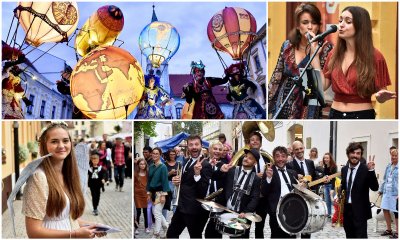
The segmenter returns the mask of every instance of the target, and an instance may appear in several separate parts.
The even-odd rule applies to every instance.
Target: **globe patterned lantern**
[[[138,61],[128,52],[120,48],[112,46],[100,46],[89,53],[81,59],[75,67],[71,75],[71,94],[74,104],[88,117],[94,119],[123,119],[133,111],[141,99],[144,89],[144,78],[142,69]]]
[[[159,21],[153,21],[144,28],[141,33],[139,37],[139,46],[142,52],[151,63],[154,68],[159,68],[162,63],[169,60],[177,51],[179,47],[180,43],[180,37],[178,32],[174,26],[167,22]]]

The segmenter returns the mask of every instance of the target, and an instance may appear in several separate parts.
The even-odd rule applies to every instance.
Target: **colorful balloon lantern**
[[[232,58],[234,60],[240,60],[243,54],[255,37],[257,28],[256,21],[252,14],[243,8],[233,7],[225,7],[224,9],[216,13],[211,19],[208,24],[207,31],[208,37],[214,49],[228,53]]]
[[[81,59],[80,59],[71,75],[70,81],[71,87],[71,94],[74,104],[87,116],[94,119],[123,119],[133,111],[142,97],[145,86],[143,72],[138,61],[128,52],[120,48],[112,46],[99,46]]]
[[[115,41],[118,36],[122,30],[124,25],[124,17],[122,11],[117,7],[113,5],[107,5],[102,7],[101,7],[94,13],[90,17],[85,23],[82,28],[79,32],[75,39],[75,48],[78,54],[82,56],[86,55],[90,51],[98,46],[111,46]]]
[[[177,51],[179,47],[180,43],[180,37],[178,32],[174,26],[167,22],[157,21],[153,21],[144,28],[141,33],[139,37],[139,46],[142,52],[151,63],[154,68],[159,68],[162,63],[169,60]]]
[[[36,1],[34,2],[19,2],[14,11],[15,15],[18,19],[26,34],[25,40],[30,44],[36,47],[46,42],[63,42],[67,41],[69,36],[74,32],[77,26],[79,18],[78,8],[76,2],[40,2]]]

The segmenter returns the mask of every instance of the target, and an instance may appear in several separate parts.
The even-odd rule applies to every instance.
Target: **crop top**
[[[357,90],[357,70],[354,61],[349,67],[346,74],[344,74],[341,67],[334,67],[331,73],[328,72],[328,68],[329,62],[333,53],[333,50],[328,56],[323,71],[325,78],[331,79],[332,89],[334,93],[334,101],[342,102],[347,103],[371,103],[371,96],[364,98],[358,95]],[[382,54],[375,48],[374,55],[375,69],[376,73],[375,82],[376,89],[380,90],[391,84],[388,70],[386,62]]]

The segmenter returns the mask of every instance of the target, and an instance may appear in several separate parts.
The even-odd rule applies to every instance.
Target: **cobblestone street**
[[[331,222],[327,222],[323,230],[312,234],[310,238],[317,239],[345,239],[345,233],[343,227],[332,227]],[[377,232],[373,232],[374,228],[373,220],[371,218],[368,222],[368,238],[377,239],[388,239],[388,236],[380,236],[380,234],[384,232],[386,228],[386,225],[384,221],[381,221],[378,223]],[[139,234],[135,234],[135,238],[145,239],[146,238],[152,238],[152,233],[145,233],[143,221],[143,217],[141,215],[139,230]],[[269,217],[267,218],[264,230],[264,238],[270,238]],[[186,227],[180,237],[180,238],[185,239],[190,239],[188,232]],[[250,238],[255,238],[254,231],[254,224],[252,224],[250,234]],[[169,212],[169,217],[168,222],[170,222],[172,216],[172,212]],[[392,223],[392,229],[395,229],[394,223]],[[230,238],[226,234],[223,238]],[[163,232],[161,229],[161,235]]]

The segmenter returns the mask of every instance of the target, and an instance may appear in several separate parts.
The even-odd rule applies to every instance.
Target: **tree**
[[[114,129],[117,133],[121,132],[122,129],[120,125],[116,125],[115,127],[114,125]]]
[[[137,139],[144,134],[150,137],[156,137],[157,135],[156,131],[155,130],[156,122],[154,121],[135,121],[134,124],[134,135],[135,139]]]
[[[189,134],[196,134],[200,136],[202,136],[202,129],[203,125],[201,121],[184,121],[186,122],[179,121],[175,121],[172,123],[173,129],[173,135],[175,135],[182,132],[185,132]]]

